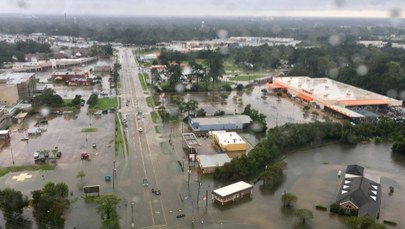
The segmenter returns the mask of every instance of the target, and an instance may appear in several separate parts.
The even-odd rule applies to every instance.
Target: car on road
[[[142,133],[143,131],[143,129],[141,128],[139,128],[139,133]]]
[[[180,218],[185,217],[185,214],[183,213],[179,214],[175,217],[177,218]]]
[[[96,147],[96,143],[93,143],[92,146],[93,149],[97,148]]]
[[[153,194],[154,193],[156,195],[160,195],[161,194],[160,190],[156,190],[152,188],[151,190]]]
[[[149,182],[145,177],[143,180],[143,185],[144,187],[148,187],[149,186]]]

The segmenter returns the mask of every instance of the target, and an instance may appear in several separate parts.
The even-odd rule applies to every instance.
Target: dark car
[[[175,217],[177,218],[180,218],[185,217],[185,214],[183,213],[179,214]]]
[[[61,158],[62,154],[59,150],[56,154],[57,159],[58,158]]]
[[[102,114],[108,114],[108,110],[104,110],[103,109]]]
[[[156,195],[160,195],[161,194],[160,190],[156,190],[152,188],[151,190],[153,194],[154,193]]]

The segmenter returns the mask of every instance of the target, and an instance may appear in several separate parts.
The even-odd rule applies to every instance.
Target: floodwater
[[[336,174],[340,170],[344,170],[348,164],[358,164],[365,167],[366,172],[381,177],[382,191],[382,197],[381,212],[379,222],[386,220],[391,220],[398,223],[398,228],[405,226],[405,219],[399,214],[405,210],[405,199],[400,195],[405,187],[405,157],[391,154],[391,144],[378,144],[371,143],[354,146],[348,146],[336,144],[315,148],[302,150],[289,154],[286,158],[287,166],[283,183],[278,187],[271,190],[262,188],[262,182],[255,183],[253,198],[223,207],[214,204],[209,200],[207,204],[204,199],[206,191],[210,196],[211,191],[222,186],[209,177],[198,178],[196,169],[192,171],[190,184],[185,183],[180,194],[184,199],[186,213],[195,218],[194,228],[259,228],[287,228],[293,228],[297,221],[291,212],[283,211],[281,197],[284,191],[295,194],[298,198],[296,207],[309,209],[314,213],[314,219],[309,222],[315,228],[346,228],[341,217],[327,212],[315,210],[315,206],[320,205],[328,207],[335,201],[337,192],[341,181]],[[322,119],[302,110],[302,103],[285,98],[279,98],[275,95],[269,94],[263,96],[262,90],[264,86],[257,86],[250,92],[234,92],[186,93],[181,95],[185,101],[192,99],[198,102],[199,108],[203,108],[209,116],[218,110],[223,110],[227,113],[241,113],[247,104],[251,104],[253,108],[266,115],[269,128],[287,123],[304,123]],[[257,144],[261,137],[245,132],[241,135],[248,139],[253,145]],[[165,105],[170,110],[174,110],[175,106],[171,101],[171,96],[166,96]],[[173,127],[181,129],[180,124],[173,124],[166,127],[172,131]],[[389,195],[389,186],[395,187],[394,195]],[[197,184],[201,181],[201,187]],[[188,179],[186,174],[184,180]]]
[[[382,187],[382,198],[380,224],[384,220],[391,220],[398,223],[398,228],[404,227],[405,221],[401,213],[405,211],[405,200],[402,196],[405,186],[405,156],[393,155],[390,150],[391,144],[380,144],[368,143],[350,147],[337,144],[329,145],[317,148],[302,150],[289,154],[285,160],[288,164],[285,172],[285,178],[282,184],[273,190],[262,189],[262,182],[255,183],[253,196],[251,200],[243,201],[223,207],[208,201],[208,207],[202,198],[207,190],[210,194],[213,189],[222,187],[210,178],[203,178],[201,182],[199,207],[197,207],[196,201],[198,194],[198,182],[190,182],[190,192],[188,202],[190,213],[194,215],[198,222],[202,219],[218,226],[219,222],[236,224],[259,225],[263,228],[292,228],[297,221],[295,217],[282,209],[281,195],[284,191],[295,194],[298,198],[296,207],[310,209],[315,217],[309,222],[315,228],[345,228],[342,218],[328,212],[315,210],[315,205],[322,205],[329,208],[330,204],[334,202],[341,181],[336,174],[338,170],[344,170],[348,164],[358,164],[365,167],[366,173],[380,176]],[[395,191],[393,195],[389,195],[389,186],[394,186]],[[247,228],[241,225],[233,228]],[[203,225],[197,224],[198,228]],[[185,190],[184,196],[188,194]]]

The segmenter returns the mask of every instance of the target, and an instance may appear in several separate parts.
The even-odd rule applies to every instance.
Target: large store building
[[[296,76],[290,77],[279,77],[273,78],[273,82],[268,84],[268,89],[281,90],[287,92],[287,94],[293,97],[309,103],[319,108],[335,113],[352,120],[359,120],[364,119],[372,115],[371,109],[362,109],[364,108],[385,109],[388,107],[397,107],[402,106],[402,101],[375,93],[327,78],[315,78]]]

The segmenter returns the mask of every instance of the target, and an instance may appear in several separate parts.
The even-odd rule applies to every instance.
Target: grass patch
[[[118,156],[120,149],[122,149],[124,154],[124,157],[126,157],[126,146],[127,142],[126,140],[126,136],[123,136],[124,131],[123,133],[122,127],[119,122],[118,114],[116,114],[116,119],[115,138],[115,147],[114,145],[115,151],[115,157],[119,157]]]
[[[234,72],[239,70],[238,66],[237,65],[232,62],[234,61],[232,61],[228,59],[229,60],[225,60],[224,63],[224,69],[227,73],[228,71],[230,72]]]
[[[208,90],[221,90],[224,85],[231,85],[235,83],[229,82],[221,81],[219,82],[214,83],[216,84],[209,83],[208,88]]]
[[[242,74],[235,77],[230,80],[237,81],[249,81],[249,80],[251,81],[262,77],[266,75],[263,73],[254,73],[252,74]]]
[[[9,172],[6,168],[0,167],[0,177],[1,177],[5,175]]]
[[[98,98],[97,102],[93,108],[92,106],[92,109],[103,110],[107,109],[116,108],[118,104],[117,101],[116,97],[112,97],[114,98]]]
[[[154,124],[156,124],[159,118],[159,116],[157,112],[156,111],[152,111],[154,112],[151,112],[151,117]]]
[[[55,169],[56,165],[54,164],[36,164],[34,165],[16,166],[7,167],[3,168],[0,168],[0,176],[7,174],[8,172],[12,172],[29,171],[42,171],[51,170]]]
[[[146,91],[147,89],[147,87],[144,76],[145,73],[139,73],[138,76],[139,79],[143,90]]]
[[[90,132],[96,132],[97,130],[97,128],[82,128],[81,132],[87,132],[85,133]]]
[[[152,97],[148,96],[147,98],[146,96],[146,102],[149,107],[153,108],[155,105],[154,106],[154,101]]]

